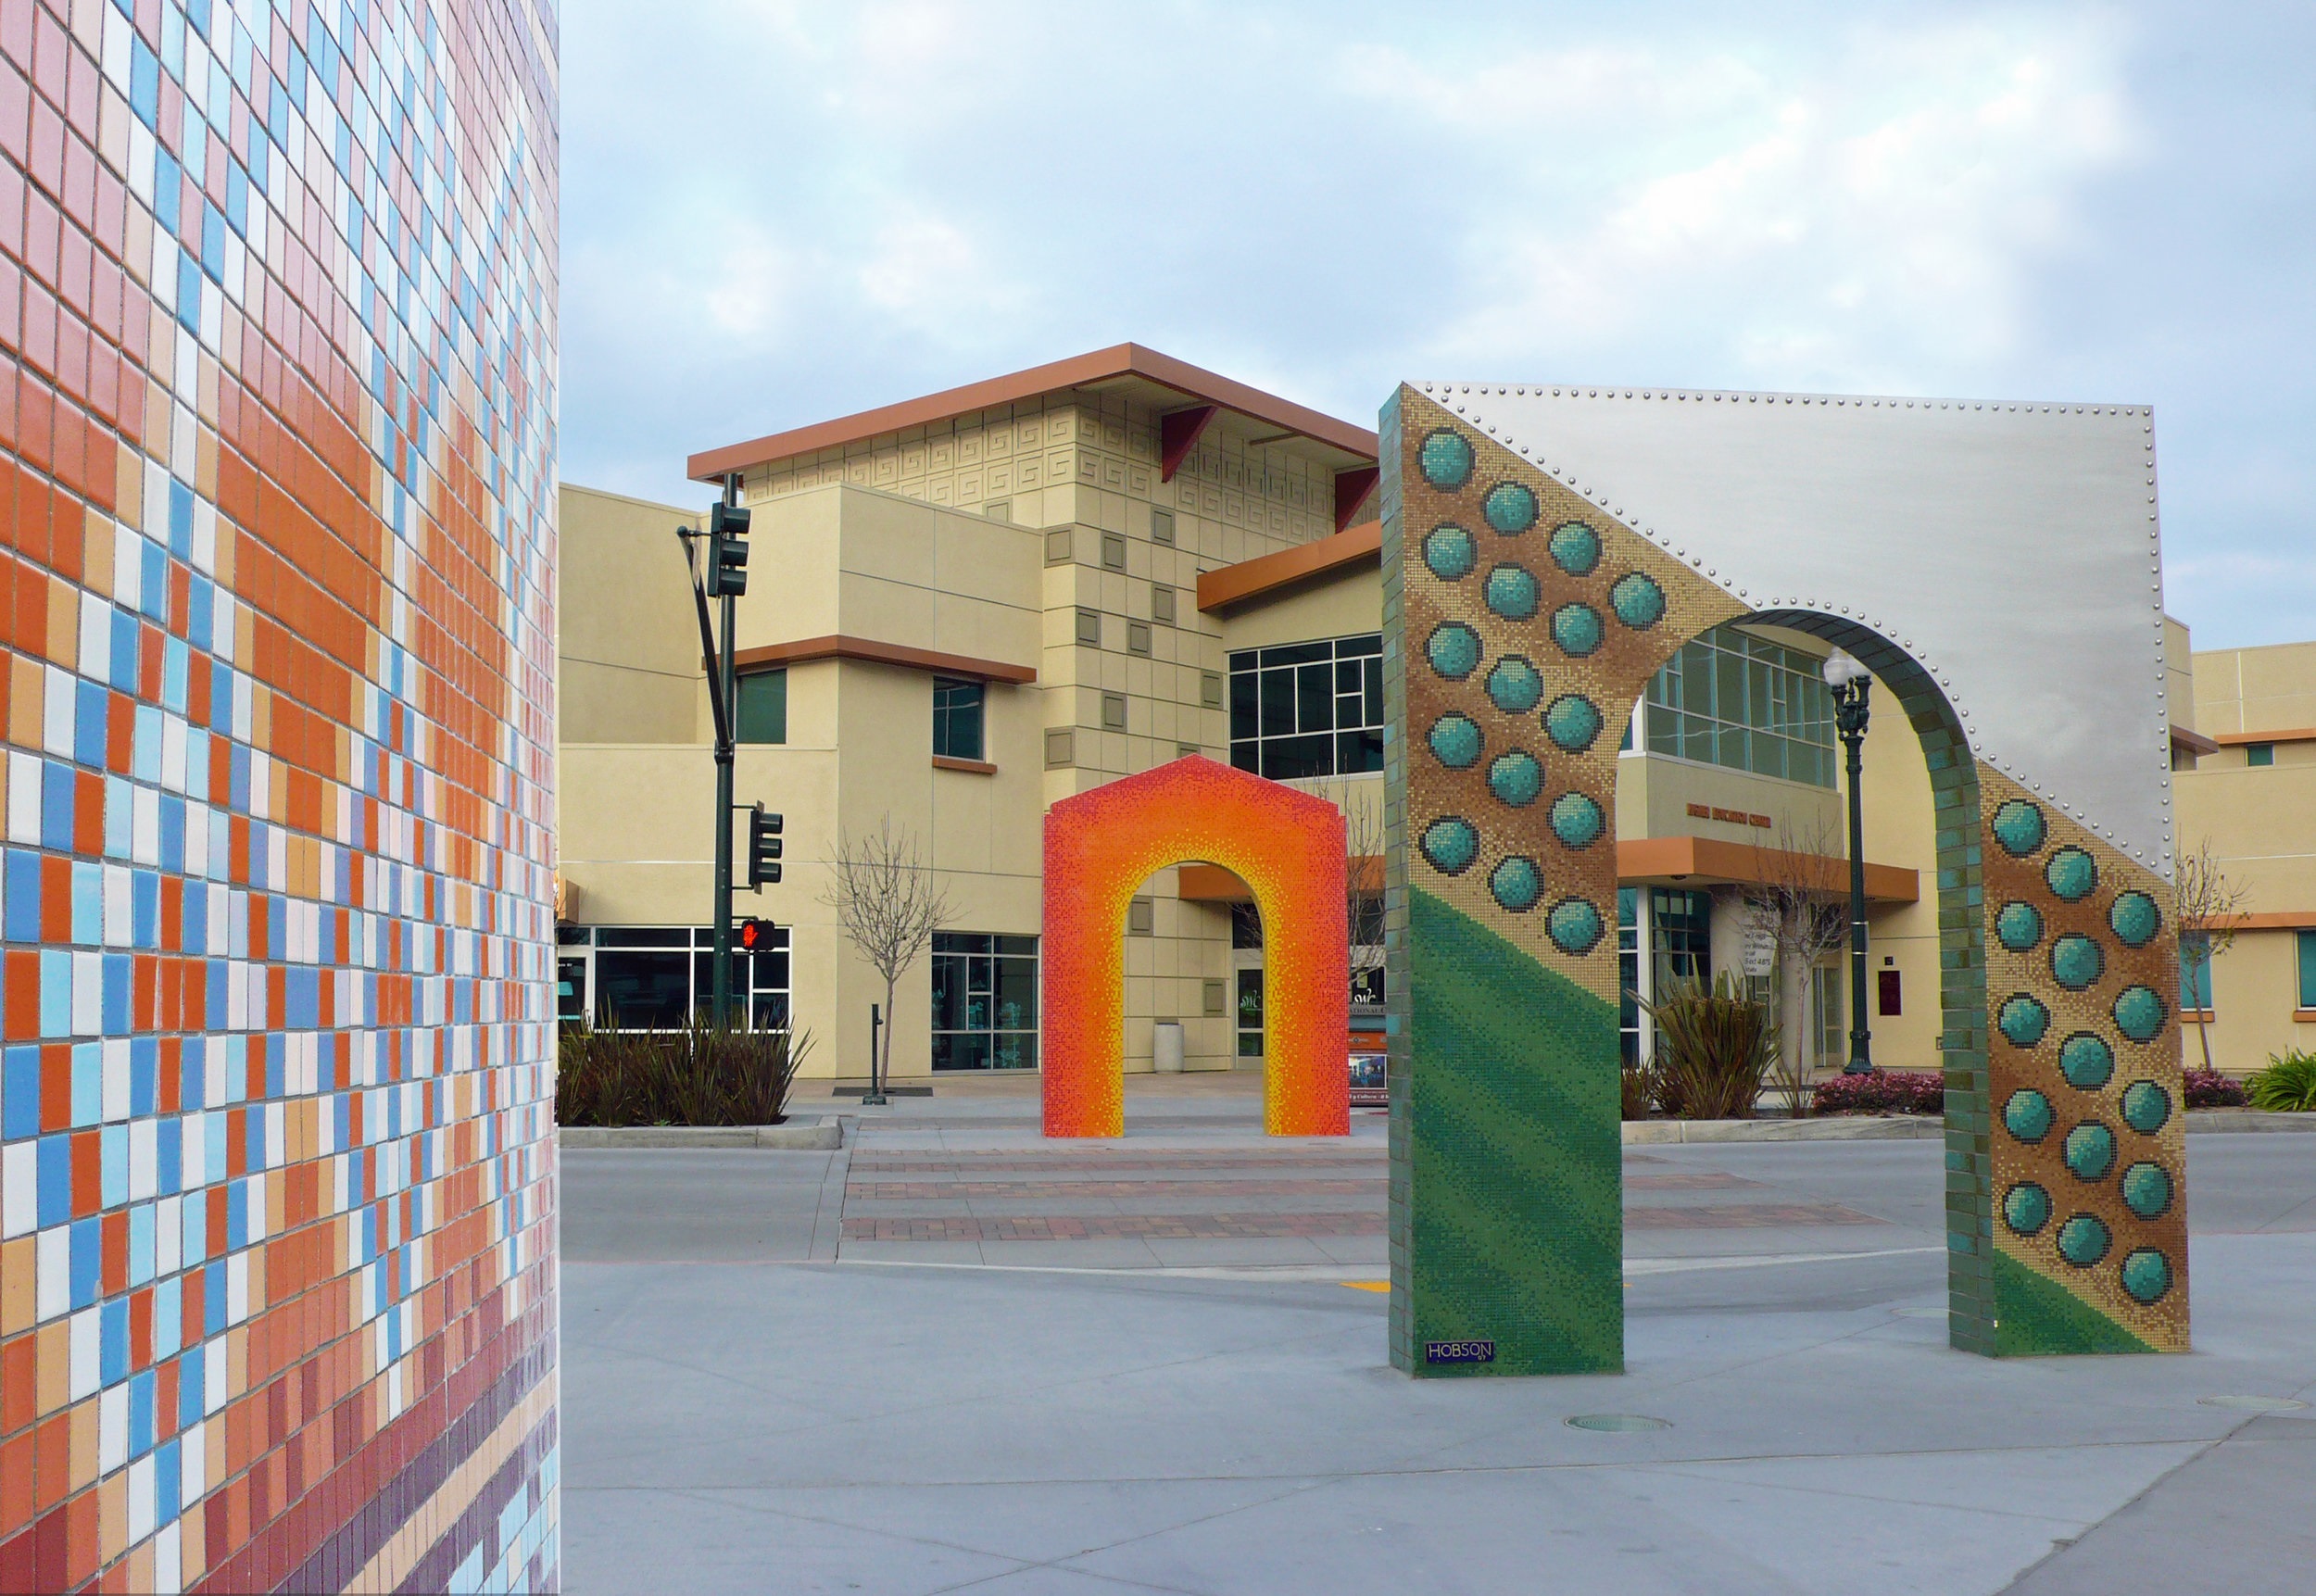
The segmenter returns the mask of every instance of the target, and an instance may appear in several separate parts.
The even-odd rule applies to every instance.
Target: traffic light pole
[[[714,845],[713,931],[711,960],[711,1023],[720,1030],[732,1025],[732,928],[733,856],[731,815],[734,786],[736,664],[735,635],[736,581],[744,583],[745,546],[729,534],[747,529],[746,511],[736,509],[738,478],[728,477],[709,534],[709,581],[703,581],[695,545],[703,535],[693,528],[678,528],[692,576],[705,662],[709,670],[716,770]],[[708,603],[711,584],[721,599],[722,639],[716,636]],[[727,540],[736,554],[726,554]]]
[[[732,1029],[733,953],[733,834],[732,822],[736,748],[727,724],[716,746],[716,797],[714,912],[711,965],[711,1013],[717,1029]],[[727,592],[722,598],[722,634],[716,669],[722,700],[728,708],[736,703],[735,625],[736,598]],[[733,491],[727,483],[727,504]]]

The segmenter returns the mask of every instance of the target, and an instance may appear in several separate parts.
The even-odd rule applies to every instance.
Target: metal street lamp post
[[[1847,777],[1851,934],[1851,1055],[1844,1068],[1844,1074],[1872,1073],[1867,1016],[1867,928],[1861,801],[1862,744],[1869,723],[1871,674],[1863,664],[1838,647],[1826,659],[1822,673],[1833,697],[1836,726],[1845,747]]]

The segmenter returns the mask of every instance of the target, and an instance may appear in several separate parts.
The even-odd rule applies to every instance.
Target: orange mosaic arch
[[[1043,1133],[1051,1137],[1123,1135],[1124,932],[1129,901],[1156,870],[1195,860],[1228,868],[1249,885],[1262,917],[1266,943],[1265,1130],[1281,1136],[1348,1134],[1348,974],[1345,822],[1333,803],[1195,755],[1059,801],[1044,818]]]

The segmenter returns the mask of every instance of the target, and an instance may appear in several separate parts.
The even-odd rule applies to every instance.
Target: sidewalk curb
[[[726,1127],[655,1126],[608,1127],[558,1127],[558,1142],[564,1149],[740,1149],[794,1150],[832,1150],[843,1146],[841,1120],[836,1116],[791,1115],[782,1125]]]
[[[1696,1121],[1655,1120],[1622,1123],[1622,1142],[1628,1146],[1698,1143],[1942,1139],[1945,1125],[1939,1116],[1831,1115],[1808,1120],[1771,1119]],[[2285,1113],[2234,1108],[2188,1111],[2185,1127],[2191,1133],[2241,1133],[2316,1132],[2316,1112]]]

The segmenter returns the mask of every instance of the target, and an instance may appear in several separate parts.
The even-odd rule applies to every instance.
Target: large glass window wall
[[[1652,679],[1642,705],[1646,751],[1832,788],[1837,783],[1831,697],[1822,679],[1819,659],[1725,624],[1689,642]]]
[[[710,1013],[712,986],[712,927],[565,925],[558,931],[558,1013],[562,1022],[644,1030],[676,1030]],[[750,1029],[777,1031],[788,1028],[790,1009],[789,927],[774,927],[769,947],[734,953],[734,989],[744,998],[743,1023]]]
[[[1231,760],[1236,767],[1279,780],[1379,772],[1383,767],[1383,703],[1380,634],[1366,635],[1232,652],[1229,661]]]
[[[1038,940],[1036,936],[947,932],[935,935],[932,968],[932,1067],[936,1072],[1033,1069],[1038,1066]]]

